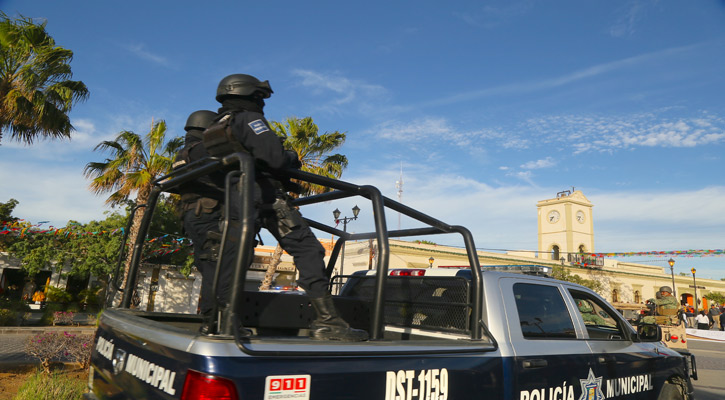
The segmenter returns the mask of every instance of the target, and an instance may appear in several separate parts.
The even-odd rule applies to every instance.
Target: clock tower
[[[568,260],[567,254],[574,253],[594,253],[594,242],[592,212],[593,205],[581,192],[572,188],[573,192],[568,190],[557,193],[556,198],[537,202],[538,216],[538,244],[539,258],[560,260],[562,257]]]

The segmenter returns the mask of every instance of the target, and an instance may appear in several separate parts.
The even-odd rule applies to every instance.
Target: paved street
[[[699,379],[694,381],[696,400],[720,400],[725,399],[725,343],[711,342],[695,340],[688,340],[688,347],[693,354],[695,354],[698,369]]]

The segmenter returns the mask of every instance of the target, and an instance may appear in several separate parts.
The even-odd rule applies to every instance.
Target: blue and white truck
[[[368,330],[371,339],[363,342],[312,341],[305,332],[314,315],[306,295],[244,291],[245,268],[254,253],[253,200],[243,195],[253,191],[254,163],[244,152],[190,165],[156,182],[133,254],[121,307],[106,309],[100,318],[85,399],[226,399],[233,400],[317,399],[414,400],[496,399],[517,400],[693,399],[694,356],[684,356],[663,345],[661,329],[654,325],[635,329],[607,302],[588,288],[542,276],[542,269],[533,267],[530,274],[481,269],[473,239],[467,228],[447,224],[381,195],[379,189],[329,179],[299,171],[288,171],[290,177],[332,187],[335,191],[296,200],[299,207],[356,196],[370,200],[376,230],[368,233],[349,233],[309,219],[310,226],[339,237],[330,259],[327,274],[331,274],[343,241],[373,239],[378,247],[374,269],[339,278],[347,282],[334,300],[341,315],[355,328]],[[237,202],[242,207],[242,235],[231,305],[221,310],[208,335],[199,332],[205,321],[198,315],[145,312],[129,308],[144,239],[158,195],[212,170],[224,169],[239,177],[243,189]],[[457,269],[389,269],[389,237],[459,234],[466,248],[470,267]],[[420,229],[387,230],[385,215],[386,208],[401,213],[421,223]],[[586,301],[598,316],[594,324],[579,305]],[[252,331],[251,336],[239,333],[240,325]]]

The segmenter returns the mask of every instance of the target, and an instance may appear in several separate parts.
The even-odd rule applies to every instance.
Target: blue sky
[[[397,198],[396,182],[403,168],[403,202],[450,223],[468,226],[481,249],[536,250],[536,202],[574,187],[585,194],[594,205],[595,250],[599,252],[653,251],[725,248],[725,98],[725,1],[686,2],[664,1],[503,1],[413,2],[367,1],[359,5],[336,1],[212,2],[160,1],[152,2],[0,1],[3,12],[48,20],[47,29],[59,45],[74,51],[73,74],[90,88],[90,99],[74,107],[71,117],[76,130],[71,141],[38,142],[30,147],[4,139],[0,148],[0,201],[20,200],[15,215],[33,222],[46,221],[59,228],[71,219],[83,222],[103,218],[103,198],[89,193],[82,171],[86,163],[106,158],[93,147],[124,129],[145,135],[153,120],[165,119],[171,135],[181,135],[186,117],[195,110],[218,108],[213,96],[220,78],[233,73],[246,73],[269,80],[275,92],[265,108],[268,119],[280,121],[290,116],[312,116],[322,131],[347,131],[347,142],[340,151],[351,161],[343,180],[378,186],[386,196]],[[326,219],[335,207],[346,211],[359,202],[361,219],[350,224],[348,230],[369,230],[371,209],[363,200],[352,199],[303,211],[307,216]],[[698,277],[725,278],[725,258],[677,258],[676,273],[698,267]],[[665,266],[665,259],[627,258]],[[389,215],[389,226],[397,226],[397,215]],[[443,236],[433,241],[458,243]],[[404,219],[403,228],[415,226]]]

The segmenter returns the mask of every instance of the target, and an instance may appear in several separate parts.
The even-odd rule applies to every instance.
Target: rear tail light
[[[391,271],[390,272],[390,276],[424,276],[425,274],[425,269],[395,269]]]
[[[238,400],[235,384],[231,380],[201,373],[190,369],[187,374],[181,396],[181,400]]]
[[[676,341],[680,338],[677,337],[679,336],[673,335],[669,338],[671,338],[671,340]]]

